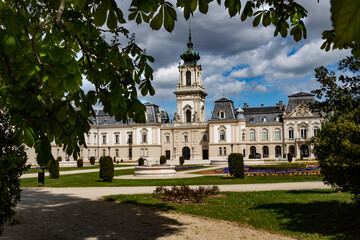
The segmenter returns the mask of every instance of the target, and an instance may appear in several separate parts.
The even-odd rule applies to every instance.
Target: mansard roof
[[[304,103],[308,105],[309,105],[315,102],[315,95],[310,93],[302,92],[297,93],[292,95],[289,95],[288,103],[286,108],[286,112],[289,113],[293,111],[299,104]]]
[[[111,117],[108,113],[106,113],[102,110],[95,110],[96,118],[90,118],[91,122],[92,121],[93,125],[130,125],[135,124],[135,123],[132,118],[128,118],[128,119],[125,123],[122,121],[116,121],[115,117]],[[146,108],[145,112],[147,117],[146,123],[158,123],[157,115],[160,114],[161,118],[161,123],[168,123],[169,121],[169,117],[166,111],[162,109],[159,108],[158,105],[148,102],[144,103],[144,105]]]
[[[222,120],[220,121],[227,120],[234,120],[236,119],[235,110],[233,105],[233,101],[226,98],[222,98],[215,101],[215,104],[212,112],[211,121]],[[220,118],[220,112],[223,111],[225,112],[225,118]]]
[[[263,124],[274,123],[278,123],[282,122],[282,120],[283,110],[281,109],[277,106],[271,106],[267,107],[255,107],[251,108],[247,107],[248,108],[243,108],[244,112],[244,116],[247,123],[254,124]],[[266,121],[264,121],[264,118],[266,118]]]

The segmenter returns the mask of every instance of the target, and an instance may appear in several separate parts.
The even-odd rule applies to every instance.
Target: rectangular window
[[[146,156],[147,158],[148,154],[148,149],[146,147],[144,150],[144,156]]]
[[[275,130],[275,140],[280,140],[281,138],[280,133],[281,132],[277,130],[276,132]]]
[[[188,142],[188,136],[186,135],[184,135],[184,142]]]
[[[128,144],[130,144],[132,143],[132,134],[129,134],[128,137],[128,142],[127,140]]]
[[[304,128],[302,129],[301,130],[301,138],[306,138],[307,136],[307,132],[305,128]]]
[[[106,150],[104,149],[102,150],[103,154],[101,155],[105,156],[106,154]]]
[[[289,139],[293,139],[294,137],[294,133],[293,129],[289,129]]]
[[[119,144],[120,143],[119,140],[119,134],[115,134],[115,144]]]
[[[97,134],[94,134],[94,144],[97,144]]]
[[[262,131],[262,140],[268,140],[268,132],[266,131]]]
[[[129,157],[132,157],[132,149],[130,148],[128,152]]]
[[[222,155],[222,147],[219,147],[219,155]]]
[[[170,142],[170,136],[166,136],[166,138],[165,136],[166,142]]]
[[[115,156],[118,157],[119,155],[119,149],[115,149]]]
[[[207,135],[203,135],[203,141],[206,142],[208,141]]]
[[[97,150],[96,149],[94,150],[95,156],[95,157],[99,156],[97,154]]]
[[[60,149],[57,149],[57,157],[61,156],[60,155]]]
[[[250,134],[249,136],[250,140],[255,140],[255,131],[251,131],[249,132]]]
[[[87,136],[87,144],[90,144],[90,132]]]
[[[246,140],[245,133],[242,133],[242,140],[245,141]]]
[[[106,134],[102,135],[102,144],[106,144],[106,135],[104,135]]]
[[[141,150],[140,156],[144,156],[144,149],[142,147]]]
[[[314,137],[316,137],[318,133],[319,129],[318,128],[314,128]]]
[[[89,148],[88,150],[88,158],[90,158],[91,153]]]
[[[223,154],[226,155],[227,153],[226,154],[227,150],[226,152],[226,147],[224,147],[223,150]]]
[[[147,135],[148,134],[144,133],[142,135],[142,142],[145,143],[147,142]]]

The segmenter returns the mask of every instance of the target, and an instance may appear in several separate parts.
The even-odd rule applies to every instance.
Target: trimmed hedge
[[[54,179],[58,179],[59,177],[59,162],[56,158],[56,160],[50,160],[48,165],[49,175],[50,173],[50,178]]]
[[[99,174],[101,179],[103,179],[104,182],[111,182],[114,176],[114,167],[112,159],[110,156],[102,156],[99,161],[100,165],[100,170]]]
[[[143,158],[139,158],[138,161],[138,166],[140,166],[144,165],[144,159]]]
[[[181,156],[180,155],[179,160],[180,165],[184,165],[184,158],[185,157]]]
[[[293,154],[292,153],[288,153],[287,156],[287,158],[288,162],[292,162],[293,158]]]
[[[306,168],[306,164],[302,163],[300,164],[284,163],[285,164],[271,165],[255,165],[249,166],[249,170],[260,169],[260,170],[277,169],[297,169]]]
[[[243,178],[245,177],[244,166],[243,155],[239,153],[232,153],[228,156],[228,160],[229,170],[230,174],[234,176],[236,178]]]
[[[160,158],[160,165],[162,165],[166,164],[166,159],[167,161],[166,156],[162,155]]]
[[[90,160],[90,164],[93,165],[95,164],[95,157],[93,156],[91,156],[89,160]]]
[[[79,168],[83,167],[83,159],[81,158],[77,160],[77,167]]]

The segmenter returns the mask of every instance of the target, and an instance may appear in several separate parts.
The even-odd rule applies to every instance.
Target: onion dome
[[[189,40],[187,44],[187,50],[180,55],[181,59],[185,60],[184,61],[184,65],[197,65],[197,61],[200,59],[200,55],[193,50],[193,44],[191,41],[191,33],[189,29]]]

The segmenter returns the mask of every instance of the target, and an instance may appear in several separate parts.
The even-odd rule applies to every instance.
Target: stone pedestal
[[[136,166],[135,169],[134,176],[142,176],[146,177],[151,176],[172,176],[176,175],[176,173],[175,166]]]

